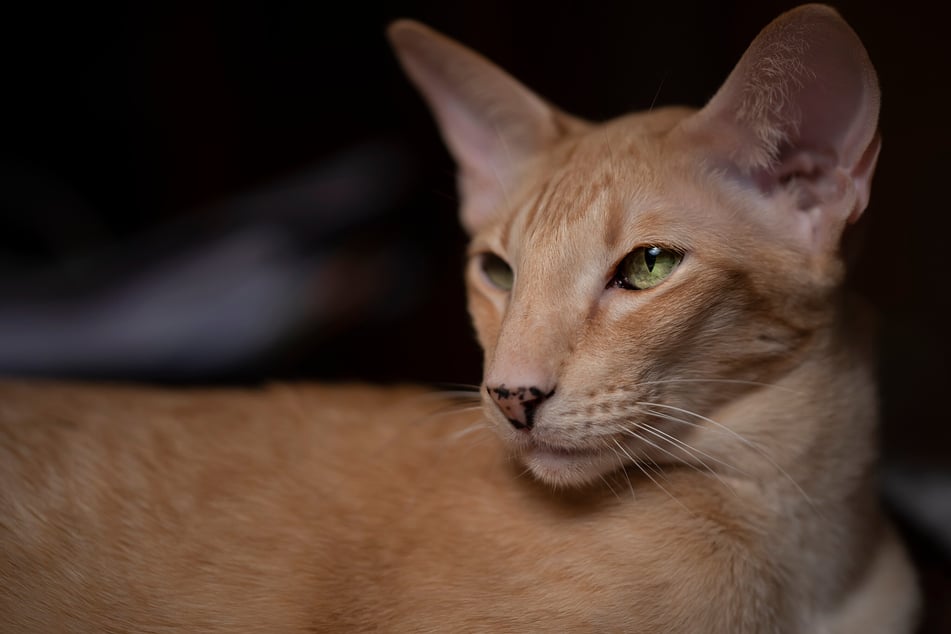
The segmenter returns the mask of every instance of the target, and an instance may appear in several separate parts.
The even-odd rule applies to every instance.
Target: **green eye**
[[[683,258],[681,253],[655,246],[637,248],[622,260],[610,285],[631,290],[643,290],[651,288],[661,283],[671,274]]]
[[[514,273],[512,269],[504,260],[492,253],[485,253],[481,255],[481,267],[486,277],[493,285],[502,290],[507,291],[511,290],[514,282]]]

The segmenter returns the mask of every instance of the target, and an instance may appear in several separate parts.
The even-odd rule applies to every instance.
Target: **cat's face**
[[[760,387],[797,364],[816,335],[833,317],[835,291],[843,273],[837,247],[842,229],[864,211],[877,152],[878,83],[858,38],[833,10],[813,5],[783,15],[758,37],[719,92],[703,110],[663,109],[594,126],[557,111],[484,59],[418,24],[398,23],[390,32],[405,68],[429,100],[459,167],[463,222],[472,237],[467,273],[470,308],[486,358],[482,398],[486,416],[538,479],[557,485],[583,484],[630,463],[700,462],[708,455],[694,437],[700,430],[723,425],[710,417],[744,392]]]
[[[689,111],[672,110],[632,117],[569,134],[523,176],[519,189],[508,192],[499,210],[473,237],[467,271],[470,309],[486,356],[483,398],[486,415],[539,478],[555,483],[576,483],[597,477],[634,458],[662,463],[684,460],[684,453],[670,437],[689,443],[693,425],[703,422],[687,412],[709,416],[720,405],[787,368],[827,314],[829,295],[837,271],[824,269],[795,240],[777,233],[755,201],[705,162],[705,157],[675,126]],[[544,395],[532,414],[531,430],[519,425],[519,398],[532,399],[532,386]],[[512,276],[503,276],[498,258],[511,268]]]

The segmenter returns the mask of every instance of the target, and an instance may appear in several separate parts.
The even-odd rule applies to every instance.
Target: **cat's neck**
[[[877,399],[874,387],[874,321],[862,301],[843,295],[837,298],[832,320],[814,332],[803,351],[801,360],[769,384],[753,386],[747,392],[711,414],[704,430],[692,444],[741,469],[749,480],[793,493],[792,499],[803,499],[803,492],[816,504],[831,508],[857,493],[856,488],[871,486],[871,468],[876,451]]]

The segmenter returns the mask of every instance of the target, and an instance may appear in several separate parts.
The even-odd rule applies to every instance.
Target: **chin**
[[[536,446],[522,450],[521,460],[536,479],[557,488],[575,488],[585,486],[622,467],[614,455],[603,451],[567,449]]]

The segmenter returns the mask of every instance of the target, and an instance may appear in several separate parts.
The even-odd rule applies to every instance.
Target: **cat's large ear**
[[[521,165],[556,139],[559,134],[558,113],[541,99],[506,73],[475,52],[419,23],[409,20],[398,20],[387,29],[388,36],[405,71],[423,95],[435,115],[443,137],[459,168],[457,179],[462,201],[462,225],[473,234],[503,201],[516,180]]]
[[[705,108],[685,124],[711,141],[717,153],[750,185],[761,189],[782,210],[795,218],[796,228],[813,247],[822,248],[837,240],[846,223],[856,222],[868,203],[871,180],[880,147],[877,125],[880,95],[876,73],[859,38],[834,9],[821,5],[806,5],[783,14],[766,27],[753,42],[729,77]]]

